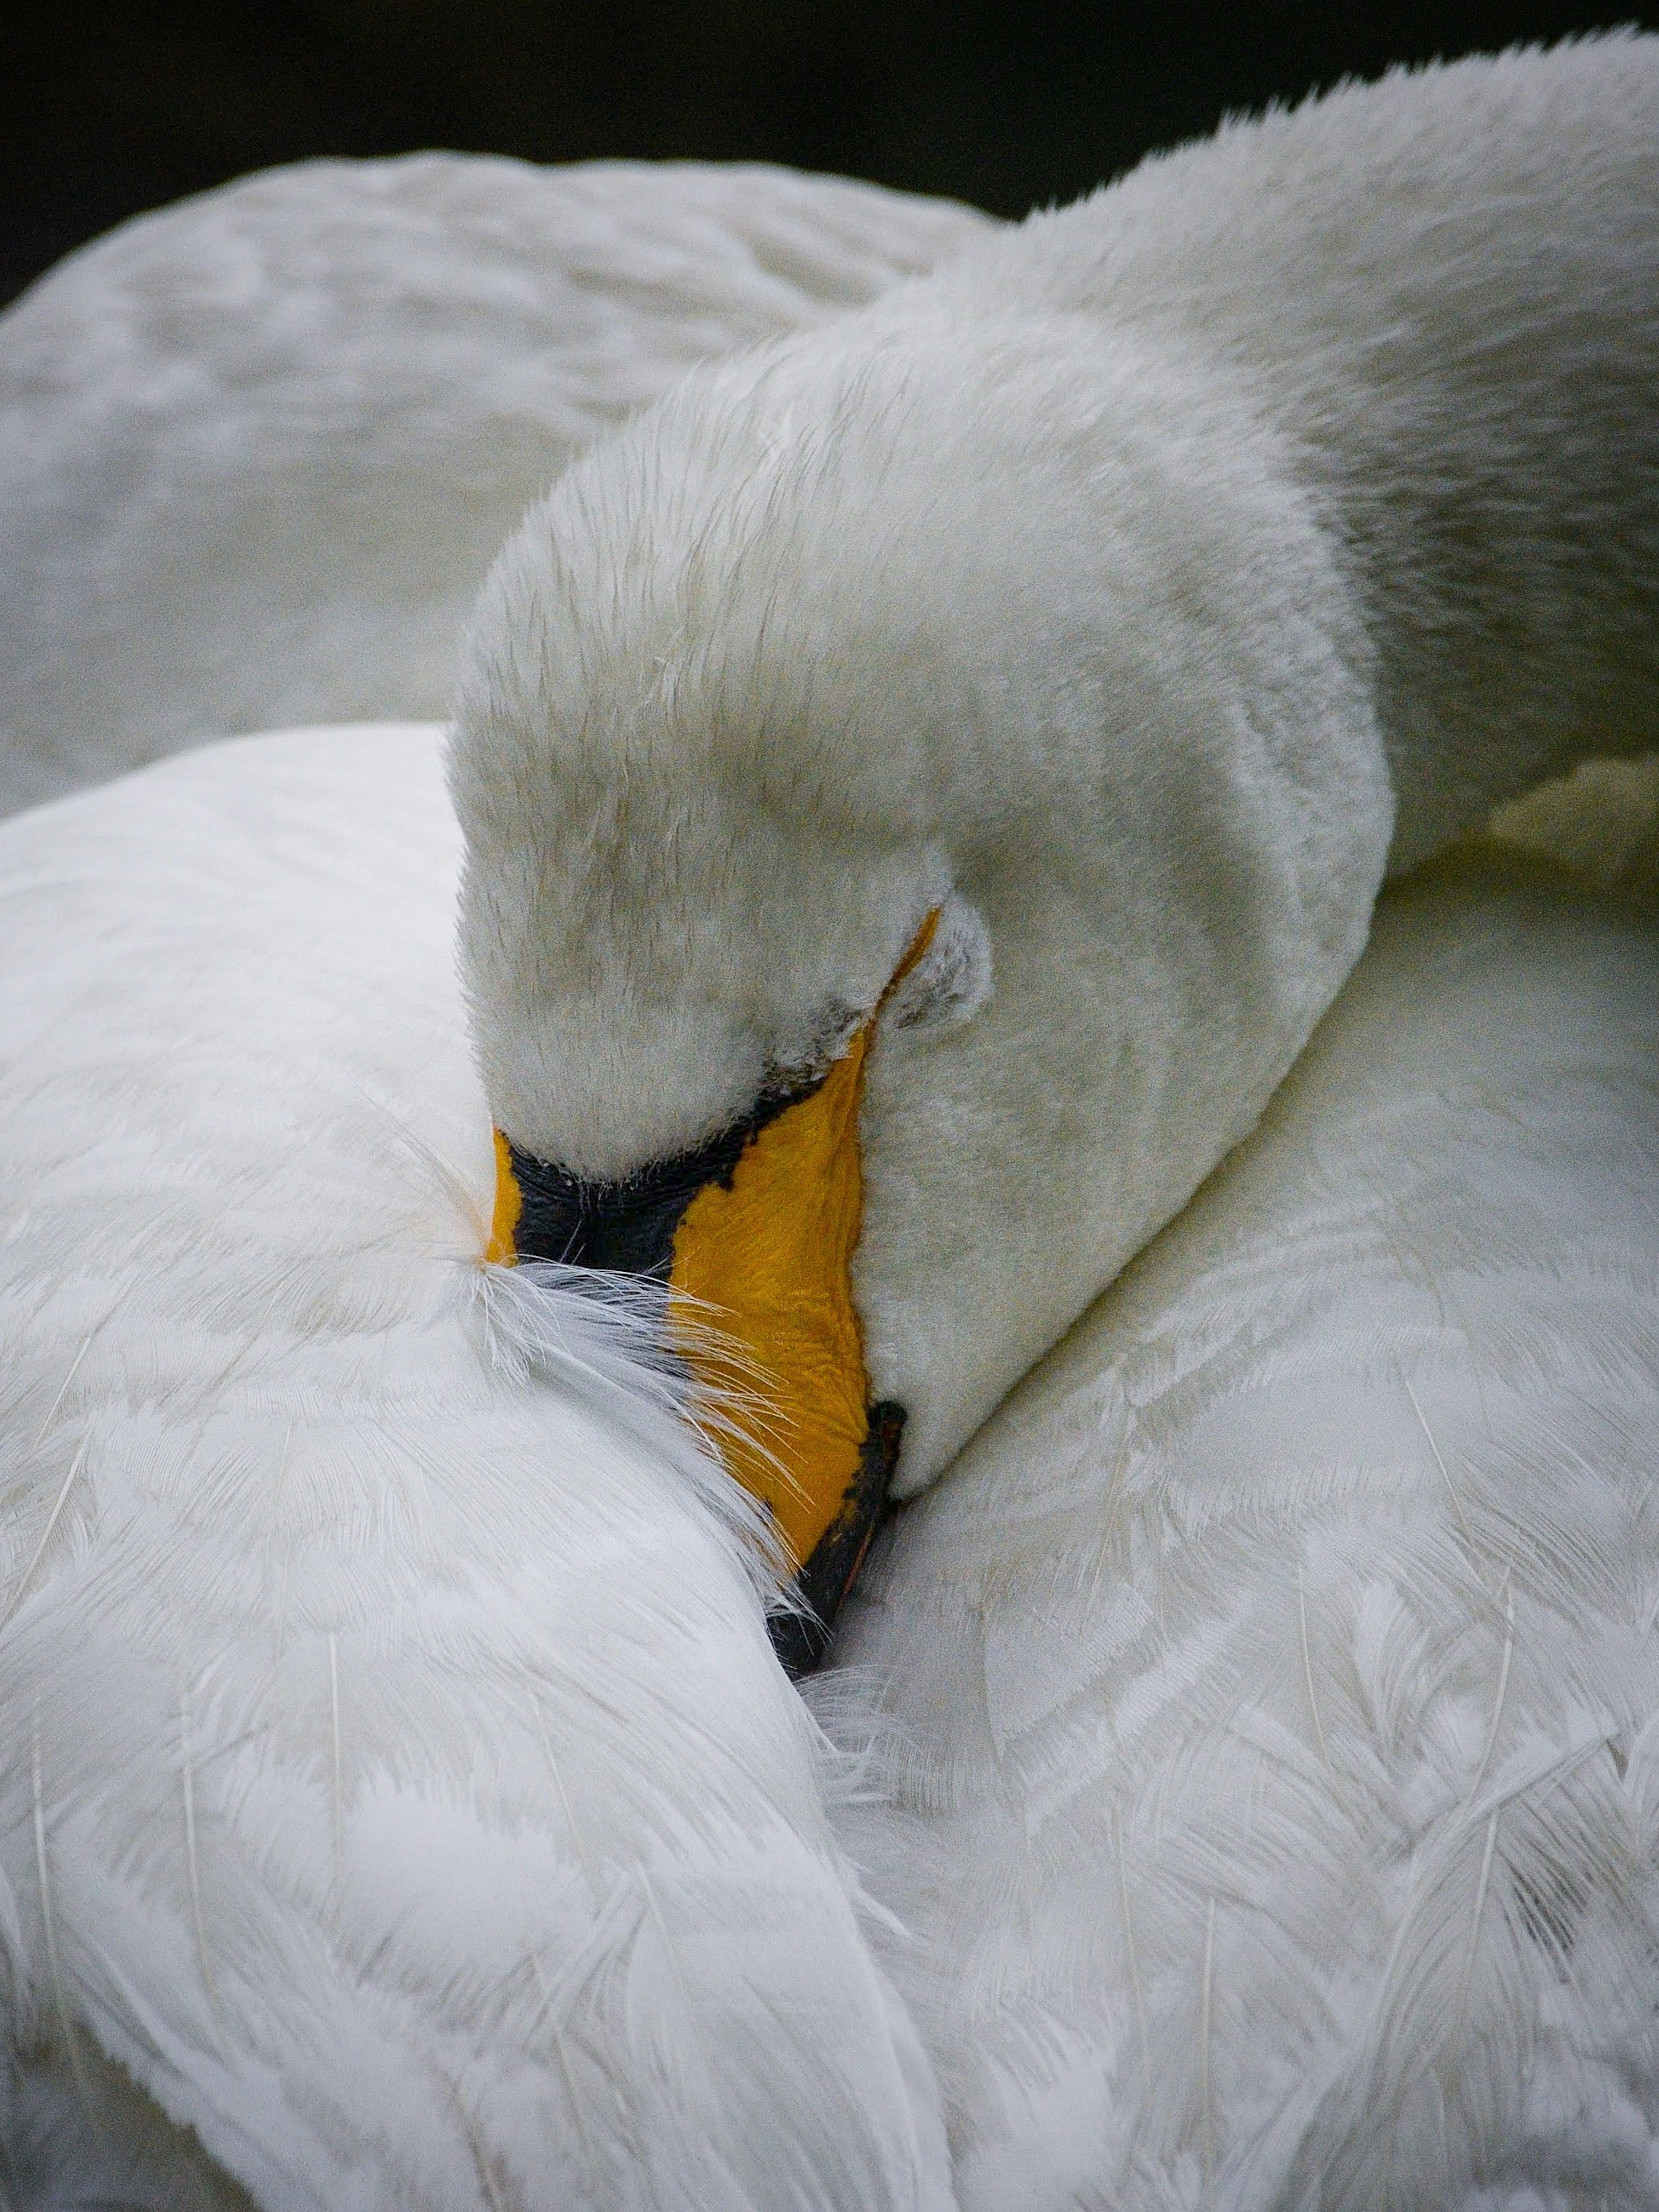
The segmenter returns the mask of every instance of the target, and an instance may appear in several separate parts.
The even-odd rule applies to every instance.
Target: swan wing
[[[13,2074],[4,2134],[23,2204],[58,2204],[72,2186],[157,2206],[228,2202],[179,2129],[265,2208],[350,2208],[945,2206],[951,2201],[935,2092],[917,2039],[868,1948],[859,1887],[825,1824],[818,1747],[766,1642],[763,1578],[738,1493],[675,1415],[635,1324],[569,1289],[481,1267],[490,1135],[468,1057],[451,949],[456,847],[434,730],[325,731],[215,748],[17,818],[0,833],[3,1008],[0,1597],[0,1996]]]
[[[764,166],[607,162],[550,169],[500,158],[429,154],[389,161],[316,161],[259,174],[122,226],[45,276],[0,322],[0,811],[33,802],[210,736],[303,721],[447,714],[454,641],[491,556],[531,501],[598,434],[663,392],[690,364],[859,306],[991,228],[988,219],[954,204]]]

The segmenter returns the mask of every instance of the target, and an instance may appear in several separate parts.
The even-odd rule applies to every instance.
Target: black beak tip
[[[871,1406],[859,1470],[845,1494],[840,1512],[822,1536],[796,1578],[796,1590],[806,1610],[780,1611],[769,1616],[769,1634],[778,1659],[791,1680],[799,1680],[817,1669],[829,1653],[836,1613],[856,1579],[873,1536],[890,1510],[890,1491],[899,1454],[905,1415],[903,1407],[890,1401]]]

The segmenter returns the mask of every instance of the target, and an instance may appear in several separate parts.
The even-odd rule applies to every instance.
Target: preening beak
[[[878,1005],[823,1079],[806,1093],[767,1103],[696,1151],[654,1165],[618,1184],[589,1182],[525,1154],[496,1132],[497,1189],[488,1257],[499,1261],[543,1258],[641,1274],[667,1284],[667,1334],[697,1379],[737,1409],[718,1441],[732,1474],[769,1506],[811,1617],[776,1616],[773,1643],[792,1674],[808,1672],[823,1657],[834,1615],[852,1584],[887,1501],[905,1415],[898,1405],[870,1403],[861,1331],[851,1294],[850,1266],[861,1229],[863,1194],[858,1123],[867,1057],[885,999],[927,951],[938,915],[927,916]]]

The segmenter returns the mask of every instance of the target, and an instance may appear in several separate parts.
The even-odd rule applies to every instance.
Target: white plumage
[[[447,950],[456,849],[431,732],[323,732],[219,748],[7,825],[3,1241],[8,1367],[3,1818],[14,2199],[57,2208],[101,2193],[159,2211],[229,2200],[98,2058],[111,2051],[270,2206],[950,2203],[935,2136],[943,2101],[963,2207],[1460,2204],[1652,2202],[1655,1653],[1659,951],[1650,922],[1491,860],[1389,897],[1374,946],[1255,1138],[892,1530],[854,1603],[821,1705],[855,1764],[828,1769],[769,1654],[729,1493],[654,1407],[651,1376],[586,1297],[475,1270],[487,1176],[484,1109],[465,1058]],[[831,1830],[907,1934],[863,1909]],[[104,2133],[87,2124],[63,2034],[66,2012]]]
[[[993,1418],[943,1481],[907,1511],[855,1592],[836,1655],[880,1682],[895,1797],[861,1831],[876,1888],[920,1947],[899,1967],[946,2097],[963,2212],[1115,2206],[1514,2211],[1659,2203],[1659,950],[1653,922],[1590,902],[1551,876],[1479,859],[1389,896],[1372,946],[1253,1138]]]
[[[449,706],[455,637],[490,557],[527,504],[588,442],[664,391],[692,362],[856,307],[990,227],[970,209],[763,167],[597,163],[550,171],[503,159],[430,155],[375,162],[319,161],[261,174],[130,223],[64,261],[0,318],[0,813],[209,738],[308,720],[442,715]]]
[[[183,761],[0,830],[8,894],[3,1256],[20,1356],[0,1401],[11,1489],[0,1869],[15,2070],[6,2136],[23,2202],[225,2203],[204,2156],[120,2090],[112,2056],[265,2205],[1231,2207],[1659,2205],[1655,1871],[1656,1006],[1653,926],[1519,865],[1470,858],[1384,901],[1375,945],[1255,1134],[891,1529],[847,1620],[821,1745],[767,1656],[750,1522],[670,1413],[634,1322],[559,1285],[479,1273],[488,1125],[446,958],[457,854],[428,734],[295,736]],[[995,972],[930,1028],[896,1001],[872,1055],[860,1292],[876,1374],[911,1407],[914,1490],[1243,1129],[1360,947],[1375,881],[1589,742],[1632,746],[1651,726],[1652,46],[1620,40],[1404,80],[1222,137],[842,326],[705,374],[562,485],[506,556],[476,630],[456,781],[471,849],[464,933],[490,1106],[556,1160],[614,1175],[694,1139],[871,1007],[928,906]]]
[[[492,1116],[526,1154],[610,1184],[696,1147],[871,1012],[930,910],[965,908],[988,943],[995,987],[971,1020],[888,1031],[872,1059],[860,1131],[866,1206],[853,1276],[873,1395],[908,1409],[900,1492],[922,1486],[1255,1122],[1364,945],[1377,888],[1576,757],[1650,745],[1659,695],[1659,40],[1619,37],[1388,77],[1152,161],[1096,198],[982,241],[853,317],[705,366],[569,469],[507,544],[479,599],[458,690],[453,787],[468,847],[460,927],[469,1003]]]
[[[100,2133],[101,2049],[273,2212],[557,2206],[936,2208],[950,2202],[935,2102],[915,2035],[870,1959],[854,1882],[830,1836],[811,1728],[768,1646],[735,1490],[668,1415],[622,1327],[580,1295],[477,1270],[489,1139],[452,972],[454,834],[433,732],[325,732],[216,750],[5,824],[0,1261],[5,1364],[0,1888],[7,2016],[6,2185],[25,2206],[189,2203],[174,2142],[135,2173],[119,2104]],[[76,2050],[94,2105],[76,2102]]]

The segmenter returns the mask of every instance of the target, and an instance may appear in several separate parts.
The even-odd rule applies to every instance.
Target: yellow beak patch
[[[770,1508],[793,1566],[803,1566],[837,1513],[859,1468],[868,1424],[862,1334],[850,1291],[850,1262],[860,1233],[863,1196],[857,1129],[868,1047],[868,1028],[861,1029],[816,1092],[781,1113],[745,1145],[728,1182],[707,1185],[691,1202],[674,1237],[670,1328],[696,1374],[716,1390],[733,1385],[757,1405],[720,1440],[732,1473]],[[709,1345],[698,1323],[712,1324],[726,1342]]]

